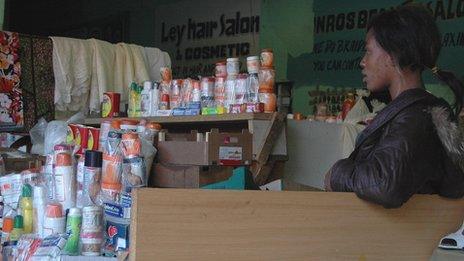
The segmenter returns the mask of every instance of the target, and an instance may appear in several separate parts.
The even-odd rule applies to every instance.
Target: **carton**
[[[175,188],[199,188],[206,185],[226,180],[232,176],[233,167],[214,166],[181,166],[167,165],[158,163],[154,165],[154,169],[150,175],[149,184],[150,187]]]
[[[243,130],[242,133],[220,133],[218,129],[212,129],[204,138],[201,133],[197,133],[197,140],[192,140],[192,134],[188,140],[170,140],[158,141],[158,147],[159,162],[164,164],[173,165],[215,166],[219,165],[224,166],[237,166],[250,165],[252,161],[252,134],[247,130]]]

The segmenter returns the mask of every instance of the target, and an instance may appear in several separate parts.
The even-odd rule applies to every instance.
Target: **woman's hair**
[[[464,86],[462,82],[458,80],[452,72],[445,71],[438,69],[436,64],[441,48],[441,37],[440,32],[430,11],[421,5],[415,4],[409,4],[381,13],[372,18],[368,25],[368,31],[371,30],[376,40],[379,44],[386,52],[395,57],[398,64],[401,69],[408,69],[412,71],[422,71],[427,68],[431,70],[439,79],[450,87],[454,94],[455,100],[453,107],[455,111],[454,120],[456,120],[462,108],[464,96]]]

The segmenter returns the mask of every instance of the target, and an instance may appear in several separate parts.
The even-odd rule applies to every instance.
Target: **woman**
[[[459,198],[464,195],[464,146],[457,128],[457,121],[463,100],[463,85],[452,73],[440,70],[436,65],[441,46],[440,34],[432,16],[426,8],[416,5],[407,5],[380,14],[370,21],[366,38],[366,52],[361,62],[363,81],[371,92],[377,92],[387,89],[392,100],[375,118],[371,124],[361,133],[357,140],[354,152],[348,158],[337,161],[326,176],[326,189],[330,191],[351,191],[356,193],[360,198],[380,204],[386,207],[399,207],[415,193],[439,194],[446,197]],[[451,88],[455,96],[454,110],[442,99],[437,98],[426,91],[421,78],[422,71],[430,69],[435,76]]]

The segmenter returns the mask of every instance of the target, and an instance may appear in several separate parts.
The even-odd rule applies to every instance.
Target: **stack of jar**
[[[259,70],[259,76],[258,74],[259,82],[259,101],[264,103],[264,112],[272,112],[276,111],[276,97],[274,88],[275,78],[275,73],[273,61],[273,53],[272,49],[263,49],[261,53],[261,67]]]

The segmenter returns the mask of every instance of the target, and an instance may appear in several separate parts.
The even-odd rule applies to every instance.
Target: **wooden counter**
[[[464,217],[464,200],[450,200],[441,198],[435,195],[416,195],[400,209],[388,209],[360,200],[353,193],[242,191],[220,191],[177,189],[155,189],[145,188],[134,191],[134,203],[132,211],[131,236],[131,260],[428,260],[441,237],[456,230],[461,224]]]

